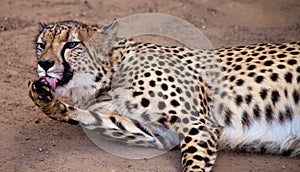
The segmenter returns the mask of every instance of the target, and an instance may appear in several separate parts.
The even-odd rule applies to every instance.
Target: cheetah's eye
[[[41,50],[45,49],[45,43],[39,42],[36,43],[38,49],[42,49]]]
[[[74,42],[76,41],[72,42],[68,42],[65,44],[65,48],[72,49],[76,47],[76,46],[80,44],[80,42]]]

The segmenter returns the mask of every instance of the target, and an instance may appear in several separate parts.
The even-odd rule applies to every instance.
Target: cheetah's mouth
[[[48,73],[46,76],[42,76],[41,78],[43,78],[47,80],[47,81],[50,85],[53,91],[55,91],[58,86],[63,86],[68,83],[69,83],[69,82],[73,77],[73,72],[70,68],[70,67],[67,63],[63,63],[64,69],[62,75],[62,77],[60,78],[54,77],[49,75],[52,75]]]
[[[41,77],[43,78],[47,80],[47,81],[50,85],[53,91],[54,90],[55,92],[57,85],[58,79],[54,77],[44,76],[45,77]]]
[[[64,78],[64,77],[61,79],[55,78],[57,77],[52,77],[47,75],[47,76],[40,77],[46,79],[49,84],[50,85],[52,90],[54,91],[56,90],[58,86],[62,86],[68,83],[71,79],[73,75],[69,75],[69,77]]]

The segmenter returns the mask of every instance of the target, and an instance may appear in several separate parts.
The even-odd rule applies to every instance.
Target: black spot
[[[190,135],[197,135],[199,132],[199,130],[195,128],[192,128],[189,132]]]
[[[162,90],[167,91],[168,89],[168,85],[164,83],[161,85]]]
[[[174,82],[174,78],[171,76],[169,76],[168,79],[170,82]]]
[[[185,137],[184,141],[185,139],[185,143],[189,143],[192,139],[192,138],[188,136],[186,137]]]
[[[153,60],[153,56],[149,56],[147,57],[149,61]]]
[[[171,95],[173,97],[177,96],[176,95],[176,93],[175,92],[171,92],[170,96]]]
[[[160,71],[155,71],[156,75],[161,76],[162,74],[162,72]]]
[[[282,49],[284,49],[288,46],[284,45],[281,45],[277,48]]]
[[[95,82],[98,82],[102,79],[103,75],[102,73],[98,73],[98,74],[95,79]]]
[[[241,69],[241,65],[238,65],[234,67],[234,71],[235,70],[237,71]]]
[[[267,58],[267,57],[263,55],[264,56],[260,56],[259,59],[259,60],[263,60]]]
[[[188,147],[185,151],[184,149],[183,154],[186,153],[190,153],[191,154],[197,152],[197,149],[193,146]]]
[[[180,105],[177,100],[176,101],[175,99],[171,101],[171,105],[175,107],[176,107]]]
[[[190,104],[187,102],[185,102],[185,106],[186,110],[190,110]]]
[[[193,160],[187,160],[187,163],[186,161],[185,166],[189,166],[193,164]]]
[[[165,124],[167,121],[167,119],[163,117],[159,119],[158,122],[162,124]]]
[[[277,57],[280,58],[285,58],[287,56],[284,54],[278,54]]]
[[[153,80],[152,79],[149,83],[149,84],[151,87],[155,87],[156,85],[155,81]]]
[[[294,51],[293,52],[289,52],[291,53],[289,54],[296,55],[300,54],[300,52]]]
[[[229,61],[232,61],[233,59],[234,58],[230,57],[226,59]]]
[[[249,105],[251,103],[252,99],[252,95],[250,94],[246,95],[246,98],[245,99],[247,104]]]
[[[255,76],[255,72],[251,72],[247,75],[250,77],[251,77]]]
[[[225,124],[228,126],[232,125],[231,124],[231,119],[233,112],[228,108],[226,108],[225,113]]]
[[[288,91],[285,87],[284,92],[284,94],[287,99],[288,97]]]
[[[250,122],[249,115],[245,110],[242,116],[242,123],[244,126],[248,126],[249,127],[250,126]]]
[[[226,54],[228,55],[226,56],[231,56],[235,54],[231,52],[230,52]]]
[[[289,59],[291,60],[288,60],[288,64],[291,65],[297,64],[297,61],[293,59]]]
[[[143,94],[143,92],[135,92],[137,91],[133,92],[133,97],[135,97]]]
[[[266,66],[270,66],[275,63],[271,60],[268,60],[264,62],[264,65]]]
[[[244,59],[240,57],[241,58],[238,58],[234,61],[239,62],[243,60]]]
[[[143,97],[141,103],[143,107],[148,107],[150,103],[150,101],[148,99],[144,98]]]
[[[265,109],[266,119],[267,122],[271,122],[273,118],[273,110],[271,106],[272,105],[267,105]]]
[[[278,52],[274,50],[273,50],[272,50],[267,53],[272,54],[274,54]]]
[[[290,47],[286,49],[288,51],[292,51],[296,49],[294,48]]]
[[[182,89],[178,87],[177,86],[176,91],[177,93],[181,94],[182,93]]]
[[[268,90],[266,89],[262,89],[259,94],[260,94],[260,95],[263,101],[267,96]]]
[[[261,83],[264,79],[264,77],[262,76],[257,76],[255,79],[255,80],[257,83]]]
[[[198,144],[199,146],[206,149],[207,147],[208,149],[208,144],[204,141],[200,141]]]
[[[240,79],[239,78],[236,82],[237,86],[242,86],[244,82],[244,80]]]
[[[290,120],[292,120],[292,114],[293,116],[292,110],[288,107],[286,107],[285,116]]]
[[[180,118],[179,118],[176,116],[172,116],[170,120],[170,123],[173,124],[177,121],[178,123],[181,122]]]
[[[248,70],[252,70],[256,68],[256,66],[254,65],[250,65],[249,67],[248,65]]]
[[[114,117],[110,117],[111,122],[113,122],[118,128],[122,130],[127,130],[125,128],[120,122],[116,121],[116,118]]]
[[[235,80],[235,76],[231,76],[229,79],[231,82]]]
[[[284,79],[285,77],[286,82],[291,83],[292,83],[293,76],[292,73],[288,72],[289,73],[285,74]]]
[[[254,59],[250,57],[246,59],[246,62],[250,62]]]
[[[280,124],[281,123],[284,122],[285,119],[284,114],[281,110],[279,113],[279,118],[278,116],[279,119]]]
[[[198,165],[194,165],[193,164],[192,169],[199,169],[202,168]],[[193,157],[197,156],[199,155],[196,155]]]
[[[151,73],[149,72],[147,72],[143,75],[146,77],[150,77],[151,75]]]
[[[161,110],[165,109],[166,105],[163,101],[159,101],[161,102],[158,102],[158,108]]]
[[[189,122],[189,119],[187,118],[183,118],[182,122],[186,124],[190,123]]]
[[[285,67],[285,65],[281,64],[280,64],[276,66],[280,69],[284,69]]]
[[[237,95],[235,99],[235,102],[237,106],[241,106],[240,105],[243,101],[243,99],[241,95]]]
[[[155,97],[155,94],[152,90],[147,93],[152,97]]]
[[[300,96],[298,91],[296,90],[294,90],[292,96],[293,94],[293,97],[295,104],[298,104]]]
[[[119,132],[112,132],[112,135],[116,137],[119,137],[123,135],[123,133]]]
[[[116,121],[115,117],[110,117],[110,120],[114,123],[116,123]]]
[[[245,51],[242,51],[241,54],[243,55],[245,55],[249,52]]]
[[[261,113],[259,106],[256,104],[253,109],[254,117],[257,119],[261,118],[260,117],[260,111]]]
[[[277,90],[273,90],[271,93],[271,99],[273,103],[274,106],[279,99],[280,95],[278,91]]]
[[[194,154],[193,159],[200,161],[203,161],[205,159],[200,155],[195,155]]]
[[[266,49],[262,47],[258,47],[260,48],[256,49],[256,51],[262,51]]]
[[[140,80],[138,81],[139,85],[143,85],[144,83],[144,81],[142,80]]]
[[[211,156],[215,153],[211,150],[209,149],[208,149],[207,150],[207,154]]]
[[[179,51],[175,49],[172,51],[175,53],[179,53]]]
[[[273,82],[274,80],[274,82],[278,80],[278,74],[277,73],[273,73],[270,77]]]

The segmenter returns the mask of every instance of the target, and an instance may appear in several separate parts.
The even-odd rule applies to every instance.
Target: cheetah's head
[[[40,24],[40,33],[37,38],[36,44],[37,66],[37,73],[40,78],[45,78],[56,92],[64,94],[72,93],[72,91],[79,89],[86,90],[90,90],[91,93],[107,85],[110,79],[108,73],[110,67],[108,61],[110,60],[105,58],[113,44],[113,40],[115,39],[117,22],[115,21],[108,25],[101,28],[93,25],[88,25],[74,21],[63,21],[50,24]]]

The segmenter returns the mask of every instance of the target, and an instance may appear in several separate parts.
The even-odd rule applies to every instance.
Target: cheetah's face
[[[102,69],[101,62],[101,54],[95,52],[91,46],[90,42],[95,34],[98,33],[98,42],[106,42],[101,39],[103,35],[107,35],[103,30],[98,27],[84,24],[72,21],[64,21],[47,25],[41,23],[40,33],[37,38],[36,45],[36,51],[38,63],[37,66],[37,72],[39,77],[47,79],[53,90],[59,90],[58,92],[66,91],[75,87],[84,87],[91,86],[95,81]]]

